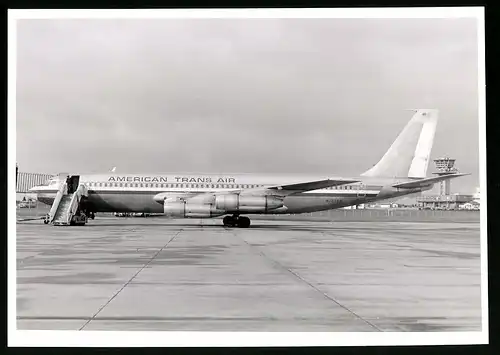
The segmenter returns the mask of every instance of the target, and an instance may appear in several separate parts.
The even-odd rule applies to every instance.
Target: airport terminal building
[[[459,209],[460,206],[473,200],[474,199],[472,195],[466,195],[455,194],[451,195],[424,195],[417,198],[418,207],[422,209],[443,210],[452,210]]]
[[[24,198],[27,199],[35,197],[28,193],[29,189],[33,187],[38,186],[44,184],[54,176],[50,174],[34,173],[18,172],[16,179],[16,200],[19,201]]]

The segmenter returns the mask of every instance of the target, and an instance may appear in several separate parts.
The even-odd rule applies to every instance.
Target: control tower
[[[437,169],[436,175],[440,176],[455,173],[458,171],[454,166],[455,160],[448,157],[439,158],[434,160],[435,165]],[[446,195],[450,195],[450,180],[445,180],[440,183],[440,195],[442,196]]]

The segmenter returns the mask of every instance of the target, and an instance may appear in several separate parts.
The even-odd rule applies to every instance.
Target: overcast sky
[[[251,172],[328,174],[349,176],[361,173],[378,161],[411,117],[408,108],[439,108],[440,116],[432,157],[447,154],[457,159],[459,171],[471,172],[472,176],[454,180],[452,191],[470,193],[479,185],[477,39],[475,19],[254,19],[24,20],[18,21],[17,86],[17,159],[21,171],[50,173],[65,172],[104,172],[117,165],[117,172]]]

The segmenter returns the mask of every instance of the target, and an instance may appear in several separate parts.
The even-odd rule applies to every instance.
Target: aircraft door
[[[366,185],[362,183],[358,185],[357,186],[357,196],[358,198],[362,198],[366,197],[366,191],[365,193]]]
[[[79,178],[81,178],[77,175],[75,176],[69,176],[66,181],[67,183],[67,188],[68,194],[70,194],[75,193],[79,185]]]

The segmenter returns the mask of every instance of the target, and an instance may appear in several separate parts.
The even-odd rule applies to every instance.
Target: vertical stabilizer
[[[426,176],[427,169],[434,138],[438,116],[438,111],[434,109],[418,109],[414,115],[385,154],[377,164],[367,171],[360,175],[364,176],[385,177],[415,177],[420,178]]]

